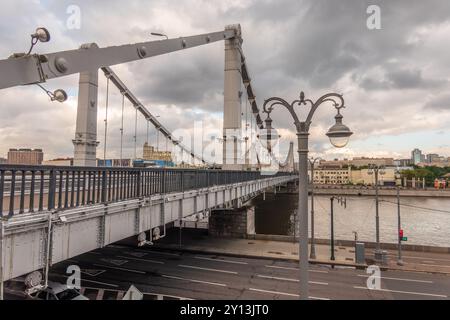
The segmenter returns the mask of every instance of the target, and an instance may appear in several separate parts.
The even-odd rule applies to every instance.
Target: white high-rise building
[[[419,163],[424,161],[425,156],[423,155],[421,150],[416,148],[411,153],[411,159],[413,164],[415,165],[419,164]]]

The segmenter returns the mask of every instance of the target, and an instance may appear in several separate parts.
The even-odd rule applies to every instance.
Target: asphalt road
[[[124,246],[112,245],[93,251],[55,265],[50,269],[50,279],[54,281],[65,282],[66,270],[69,265],[78,265],[82,270],[82,286],[125,291],[133,284],[142,292],[161,294],[185,298],[203,300],[207,299],[230,300],[298,299],[298,271],[296,263],[267,259],[257,259],[168,251],[157,251],[149,247],[140,248]],[[381,272],[381,290],[367,290],[367,273],[363,270],[340,268],[332,269],[328,266],[310,265],[310,295],[312,299],[450,299],[450,276],[445,275],[396,271]]]

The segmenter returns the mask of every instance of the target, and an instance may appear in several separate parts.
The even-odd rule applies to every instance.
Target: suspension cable
[[[104,161],[103,165],[106,166],[106,161],[107,143],[107,138],[108,120],[108,116],[109,98],[109,89],[110,79],[111,78],[107,77],[106,97],[105,116],[104,125],[105,123],[104,142]]]
[[[252,146],[253,144],[253,119],[254,118],[250,117],[250,142]]]
[[[248,125],[249,127],[248,118],[248,98],[246,99],[245,110],[245,116],[246,122],[245,120],[246,125],[245,128],[246,128],[245,132],[246,130],[246,135],[248,138]]]
[[[158,153],[159,149],[159,137],[160,131],[159,133],[159,128],[155,127],[157,131],[157,141],[156,150]]]
[[[135,124],[134,141],[134,158],[136,161],[137,157],[137,131],[138,113],[138,108],[136,105],[135,110]]]
[[[120,167],[124,166],[123,165],[123,144],[124,126],[124,112],[125,96],[125,92],[122,92],[122,103],[121,122],[121,126],[120,133],[121,131],[120,146]]]
[[[245,163],[246,165],[250,165],[250,157],[249,141],[249,137],[248,133],[249,129],[248,116],[248,94],[246,91],[246,95],[245,112],[245,120],[246,118],[245,125]]]
[[[201,134],[201,159],[204,159],[204,122],[202,123]]]
[[[175,141],[172,136],[170,132],[163,126],[154,119],[160,116],[155,117],[141,104],[140,104],[136,97],[132,94],[124,84],[120,82],[120,80],[109,67],[101,68],[105,74],[105,77],[109,75],[111,79],[113,84],[122,92],[129,101],[135,105],[139,106],[138,110],[146,117],[148,117],[147,120],[153,124],[157,130],[157,146],[156,148],[159,152],[159,134],[161,133],[165,136],[169,138],[174,145]],[[180,148],[187,152],[187,153],[191,153],[191,151],[187,149],[187,147],[181,144],[178,144]],[[193,156],[201,161],[206,163],[206,161],[200,158],[200,156],[195,155]],[[150,134],[148,134],[149,140],[150,138]],[[122,128],[123,131],[123,125]]]

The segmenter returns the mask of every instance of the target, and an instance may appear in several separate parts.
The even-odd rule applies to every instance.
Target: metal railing
[[[107,203],[173,192],[179,192],[221,185],[230,184],[279,176],[286,176],[292,173],[280,172],[272,176],[263,175],[257,171],[198,170],[147,168],[121,168],[30,166],[0,165],[0,215],[11,217],[17,214],[39,212],[47,210],[60,210],[101,203]]]

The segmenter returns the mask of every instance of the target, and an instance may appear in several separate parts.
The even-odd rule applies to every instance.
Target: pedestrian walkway
[[[182,231],[181,246],[180,243],[179,233],[174,230],[168,234],[168,236],[155,244],[156,248],[197,252],[257,258],[265,258],[285,260],[298,261],[298,243],[282,241],[243,239],[216,238],[208,236],[205,231],[193,230],[186,229]],[[381,267],[391,270],[398,270],[424,272],[450,274],[450,254],[431,253],[407,251],[403,251],[403,266],[397,265],[397,251],[387,250],[388,254],[388,264]],[[316,259],[309,259],[311,263],[364,268],[369,264],[374,264],[373,257],[373,249],[366,249],[366,264],[362,265],[355,264],[355,248],[346,246],[335,246],[335,261],[331,260],[331,256],[330,245],[316,244]]]

